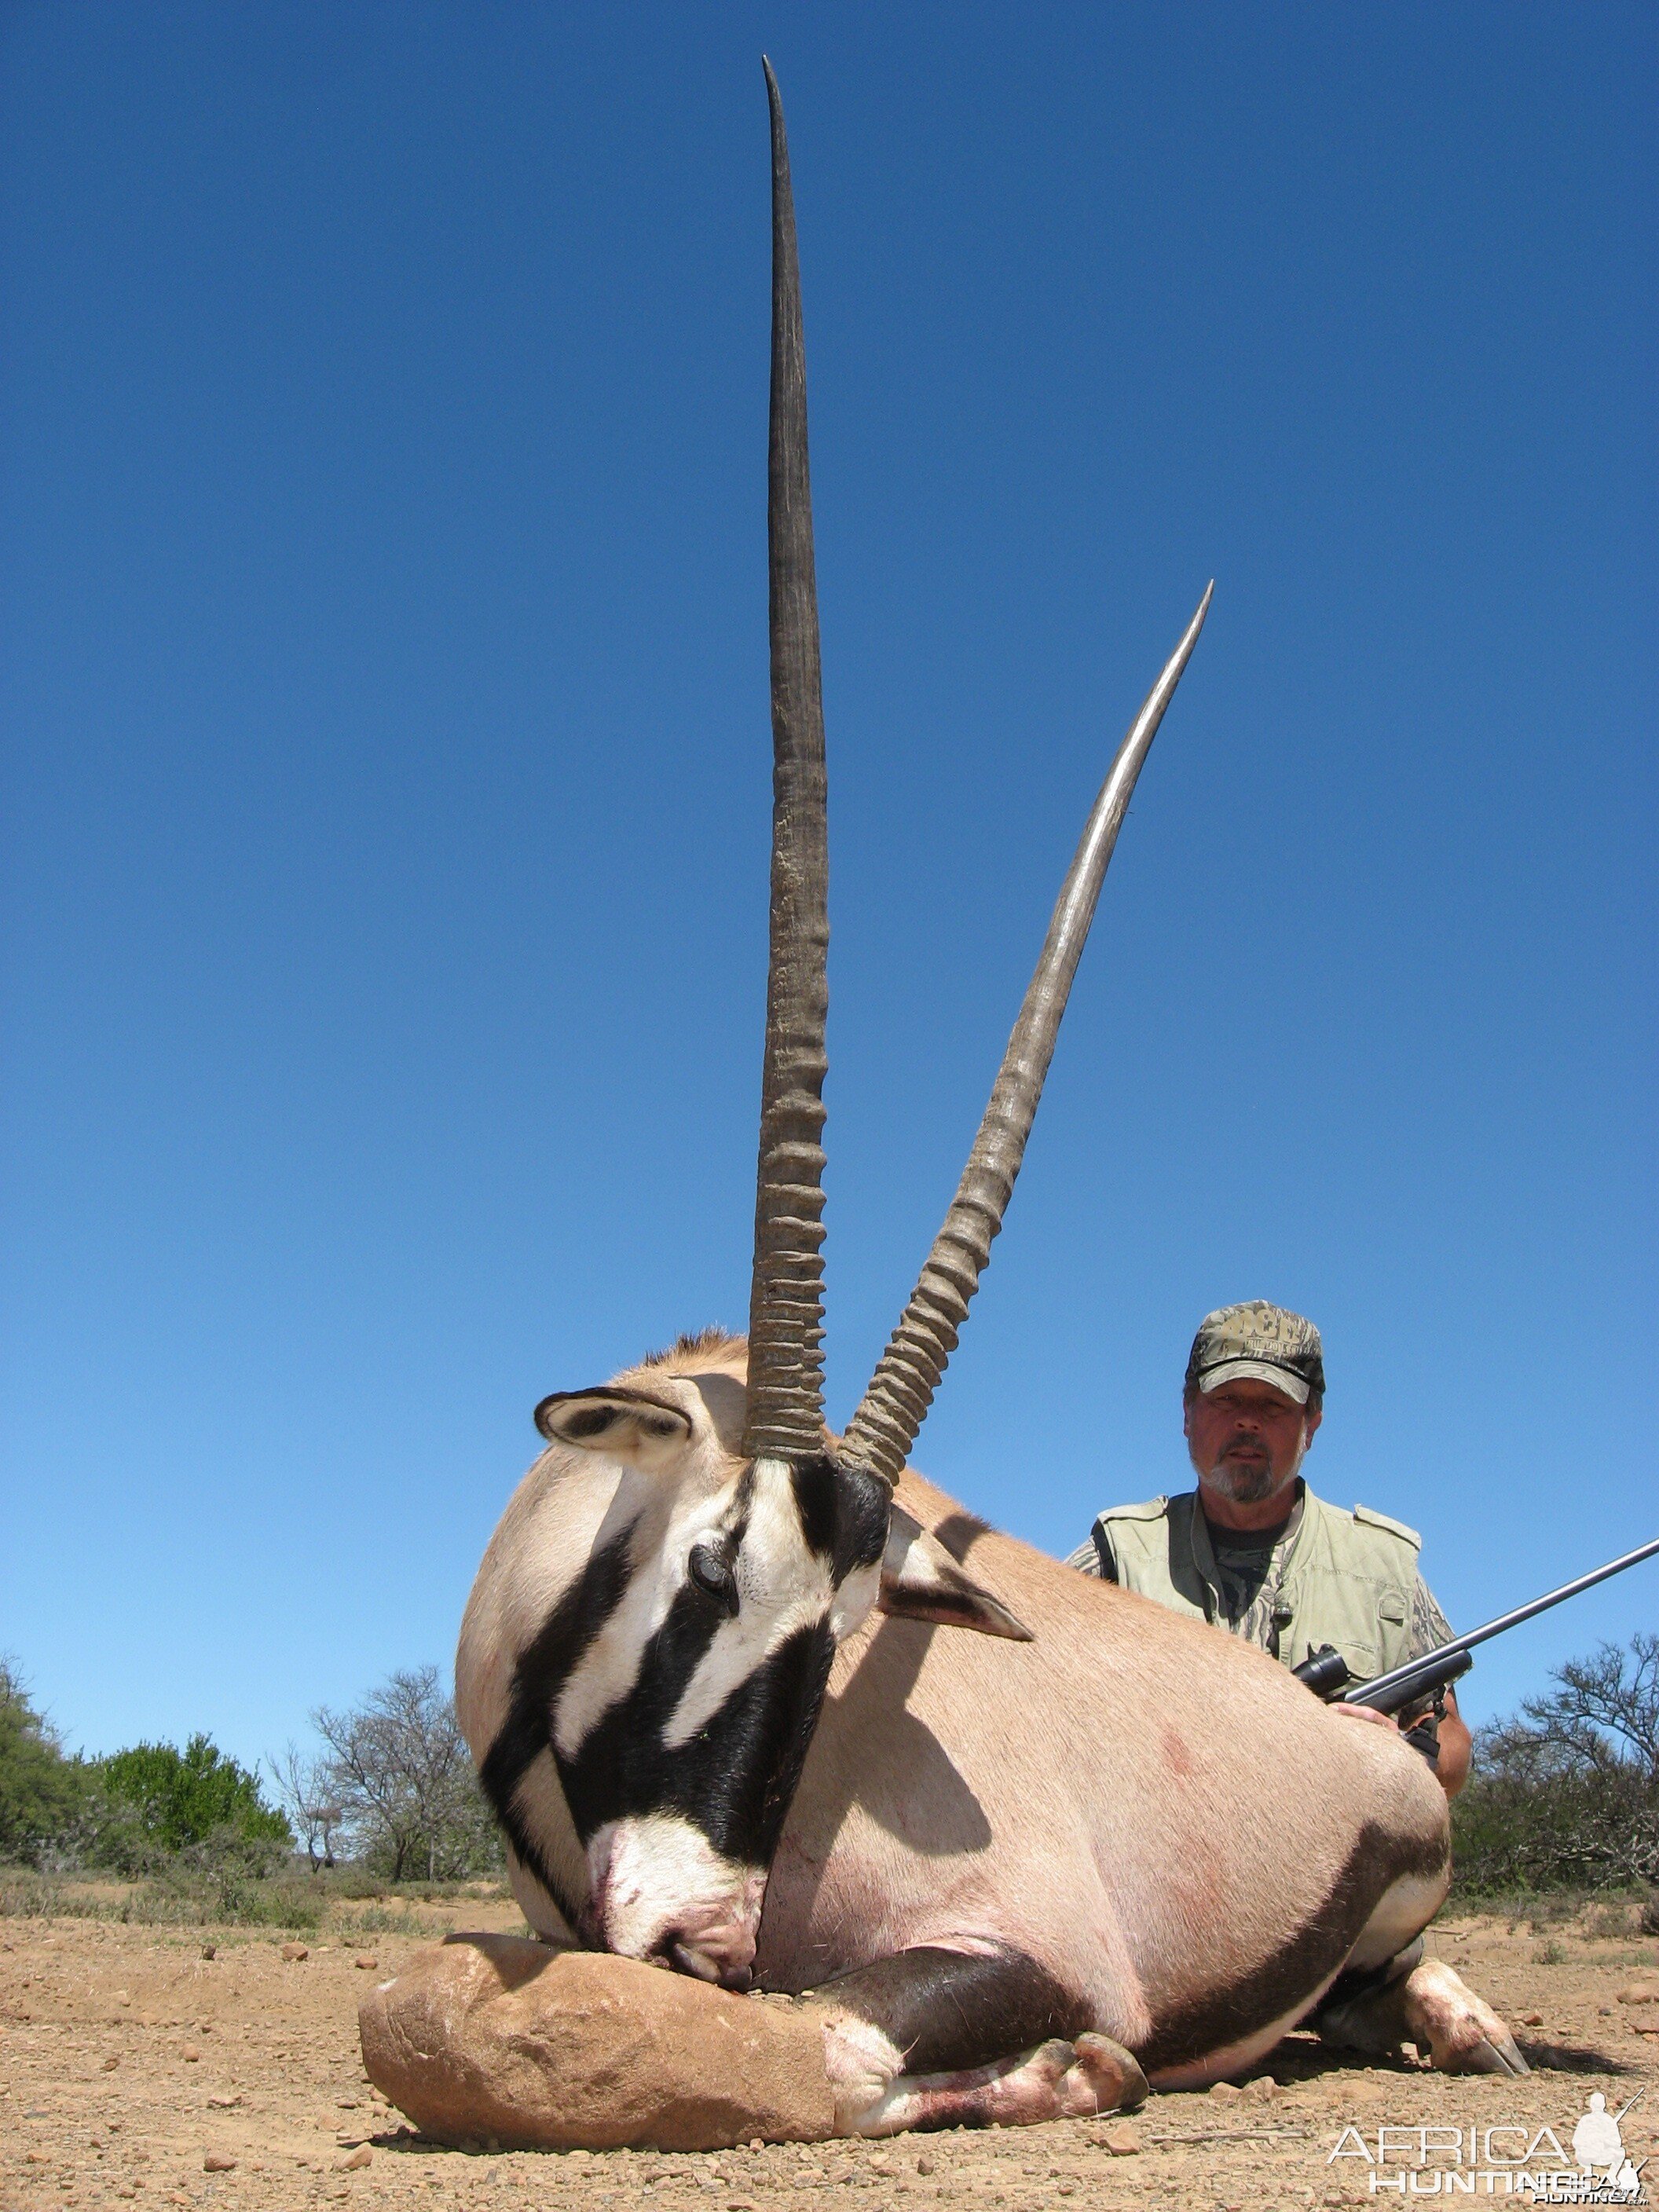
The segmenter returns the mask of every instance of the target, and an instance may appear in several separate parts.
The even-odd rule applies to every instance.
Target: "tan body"
[[[1443,1902],[1449,1871],[1447,1804],[1424,1762],[1399,1740],[1343,1724],[1267,1656],[985,1528],[908,1469],[897,1499],[1036,1632],[1031,1644],[1010,1644],[876,1615],[838,1653],[826,1704],[769,1881],[756,1970],[763,1984],[800,1990],[902,1948],[990,1938],[1012,1944],[1087,1994],[1097,2028],[1139,2054],[1230,1987],[1255,1983],[1330,1909],[1343,1870],[1357,1863],[1371,1899],[1357,1964],[1381,1964],[1417,1933]],[[1304,2014],[1348,1955],[1341,1948],[1283,2010]],[[1249,2042],[1277,2040],[1290,2018],[1242,2024]],[[1206,2051],[1206,2076],[1238,2063],[1231,2038]],[[1409,1873],[1382,1874],[1397,1856],[1412,1862]]]

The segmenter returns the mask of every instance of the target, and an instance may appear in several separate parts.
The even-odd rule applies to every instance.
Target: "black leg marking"
[[[904,2071],[913,2075],[951,2073],[994,2063],[1056,2038],[1069,2041],[1093,2026],[1090,2005],[1024,1953],[1003,1947],[987,1955],[968,1955],[931,1947],[917,1947],[890,1956],[821,1985],[809,1994],[819,2001],[837,2005],[883,2031],[903,2055]]]
[[[1340,1972],[1321,2001],[1317,2013],[1306,2023],[1322,2033],[1321,2024],[1336,2008],[1373,1995],[1407,1976],[1422,1960],[1425,1948],[1424,1936],[1420,1934],[1403,1949],[1376,1967],[1366,1969],[1348,1968]]]
[[[1233,1984],[1208,1992],[1159,2023],[1148,2044],[1134,2053],[1148,2074],[1189,2063],[1242,2040],[1289,2013],[1311,1995],[1350,1951],[1378,1902],[1395,1881],[1407,1875],[1433,1879],[1444,1869],[1446,1848],[1443,1838],[1427,1844],[1389,1838],[1369,1822],[1321,1906],[1279,1951]]]

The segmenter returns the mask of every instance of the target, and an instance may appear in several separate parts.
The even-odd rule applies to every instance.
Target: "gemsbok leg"
[[[1340,1977],[1310,2021],[1323,2040],[1371,2055],[1389,2055],[1407,2039],[1429,2053],[1434,2068],[1444,2071],[1524,2075],[1530,2070],[1504,2021],[1443,1961],[1424,1959],[1421,1937],[1379,1969],[1366,1974]]]
[[[1112,2111],[1140,2103],[1147,2093],[1145,2076],[1131,2052],[1089,2027],[1090,2008],[1030,1957],[1011,1948],[979,1946],[969,1953],[928,1946],[909,1949],[843,1976],[811,1993],[813,2002],[829,2007],[825,2050],[840,2133],[868,2136],[956,2126],[1021,2124]]]

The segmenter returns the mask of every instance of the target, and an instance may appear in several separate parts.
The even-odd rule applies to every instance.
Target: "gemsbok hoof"
[[[1407,2039],[1428,2052],[1434,2069],[1445,2072],[1525,2075],[1530,2070],[1505,2023],[1443,1960],[1425,1960],[1395,1982],[1325,2008],[1317,2015],[1317,2029],[1325,2040],[1375,2055],[1391,2055]]]
[[[1440,1960],[1428,1960],[1413,1970],[1403,1984],[1405,2032],[1421,2048],[1427,2047],[1436,2069],[1455,2073],[1485,2073],[1523,2075],[1531,2070],[1503,2019],[1465,1984],[1453,1969]]]
[[[1060,2083],[1062,2108],[1066,2117],[1083,2117],[1135,2108],[1144,2102],[1148,2094],[1148,2082],[1139,2063],[1129,2051],[1103,2034],[1091,2032],[1078,2035],[1073,2046],[1073,2061]]]

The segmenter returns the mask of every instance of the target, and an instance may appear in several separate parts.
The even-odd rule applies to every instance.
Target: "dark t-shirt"
[[[1243,1622],[1268,1574],[1275,1548],[1285,1531],[1285,1522],[1263,1530],[1243,1531],[1219,1527],[1205,1512],[1204,1520],[1218,1573],[1218,1593],[1230,1622]]]

